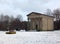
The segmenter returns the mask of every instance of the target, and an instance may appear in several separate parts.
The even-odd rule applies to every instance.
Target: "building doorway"
[[[36,23],[36,30],[38,30],[38,25]]]

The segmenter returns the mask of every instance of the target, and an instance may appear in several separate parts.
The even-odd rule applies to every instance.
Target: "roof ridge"
[[[52,16],[48,15],[36,12],[32,12],[27,15],[27,16],[31,15],[33,13],[38,15],[42,15],[51,17],[55,18]]]

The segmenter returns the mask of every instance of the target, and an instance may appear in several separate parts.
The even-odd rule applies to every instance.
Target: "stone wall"
[[[36,29],[36,23],[38,25],[38,29],[43,30],[53,30],[54,29],[54,25],[53,24],[54,18],[52,17],[47,16],[43,15],[42,15],[33,14],[27,17],[31,20],[30,23],[30,29]]]

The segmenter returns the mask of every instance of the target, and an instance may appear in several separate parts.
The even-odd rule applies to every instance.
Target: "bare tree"
[[[0,29],[3,30],[7,30],[9,20],[9,16],[7,15],[4,16],[2,13],[0,16]]]
[[[11,22],[15,19],[14,16],[11,16],[9,22]]]
[[[53,11],[53,16],[54,16],[56,21],[60,20],[60,9],[57,9]]]
[[[46,14],[52,16],[52,12],[51,9],[47,9],[46,12]]]
[[[53,11],[53,15],[55,18],[54,24],[54,28],[57,30],[60,29],[60,24],[59,26],[60,22],[60,9],[57,9]]]
[[[0,16],[0,22],[3,22],[3,18],[4,16],[2,13]]]
[[[10,28],[12,30],[16,30],[14,29],[18,30],[22,29],[23,24],[22,23],[22,17],[23,16],[19,15],[15,18],[12,17],[10,18],[14,20],[11,20],[10,25],[11,23]]]
[[[21,21],[23,21],[23,19],[21,15],[17,15],[17,17],[15,17]]]

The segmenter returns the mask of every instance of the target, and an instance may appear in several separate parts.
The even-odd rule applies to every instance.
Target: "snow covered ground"
[[[23,32],[17,31],[17,33],[15,34],[5,34],[5,32],[1,31],[0,32],[0,44],[60,44],[60,31],[50,31],[46,32],[48,31],[35,32]]]

